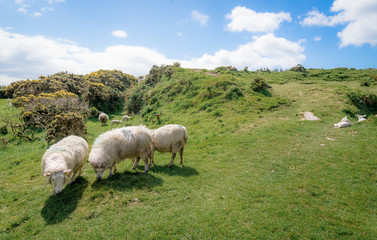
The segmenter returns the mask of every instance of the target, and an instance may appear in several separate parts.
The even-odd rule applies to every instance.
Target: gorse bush
[[[36,96],[33,95],[18,97],[12,101],[14,106],[23,108],[20,119],[26,130],[34,132],[40,129],[47,130],[46,137],[47,141],[51,142],[58,138],[61,138],[71,134],[82,136],[86,133],[85,119],[90,116],[90,112],[87,103],[79,99],[75,94],[64,91],[59,91],[55,93],[42,93]],[[8,120],[8,124],[12,125],[11,127],[18,125]],[[22,134],[17,134],[18,136],[22,136]]]
[[[256,79],[255,77],[251,83],[251,89],[256,92],[268,91],[269,88],[271,88],[271,86],[267,84],[263,78],[261,77],[256,77]]]

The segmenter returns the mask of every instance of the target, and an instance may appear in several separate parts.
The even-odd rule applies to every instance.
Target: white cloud
[[[182,33],[181,32],[177,32],[177,34],[180,38],[182,35]]]
[[[17,9],[17,13],[18,12],[26,14],[27,13],[27,9],[25,7],[21,7]]]
[[[39,35],[33,36],[29,36],[8,32],[0,28],[0,85],[7,84],[11,81],[22,79],[34,79],[41,75],[49,75],[57,72],[64,71],[79,74],[85,74],[102,69],[117,69],[137,76],[147,74],[150,69],[153,65],[172,64],[177,61],[181,62],[183,67],[213,69],[219,66],[230,65],[234,66],[240,69],[247,66],[250,69],[257,69],[263,67],[275,68],[276,67],[289,68],[305,60],[304,49],[299,43],[276,37],[272,34],[267,34],[262,36],[254,37],[252,41],[246,44],[238,46],[237,50],[220,50],[213,55],[205,54],[199,58],[193,58],[189,60],[170,59],[157,51],[146,47],[138,46],[117,45],[107,47],[104,51],[94,52],[73,42],[67,40],[55,39]]]
[[[120,30],[116,30],[112,32],[112,35],[119,38],[125,38],[123,39],[127,38],[127,33],[124,31]]]
[[[318,42],[322,40],[321,36],[315,36],[314,39],[314,41]]]
[[[258,13],[253,10],[249,9],[245,7],[237,6],[230,12],[232,13],[225,15],[226,19],[230,19],[229,25],[228,23],[226,28],[228,31],[237,32],[247,31],[250,32],[272,32],[278,29],[280,25],[283,21],[292,21],[290,13],[283,12],[277,13],[268,12],[264,13]]]
[[[313,10],[308,13],[306,18],[304,18],[304,20],[299,23],[304,26],[334,26],[339,23],[335,21],[334,17],[330,17],[326,16],[322,13],[321,13],[317,10]]]
[[[197,22],[202,26],[206,26],[209,19],[209,16],[206,15],[199,12],[200,11],[194,10],[191,13],[191,19],[196,22]]]
[[[43,15],[39,12],[34,12],[33,11],[32,16],[37,17],[39,17]]]
[[[180,61],[183,67],[213,69],[219,66],[224,66],[231,65],[241,69],[247,66],[250,69],[258,69],[263,67],[274,68],[289,68],[304,61],[306,57],[303,53],[304,49],[299,43],[289,41],[283,38],[279,38],[270,33],[262,36],[253,37],[253,41],[243,45],[238,46],[236,50],[232,51],[224,50],[220,50],[213,55],[205,54],[199,58],[193,58],[188,61]]]
[[[174,62],[156,51],[145,47],[120,45],[107,47],[104,51],[98,52],[94,52],[86,48],[79,46],[75,43],[67,40],[54,39],[39,35],[35,36],[27,36],[19,34],[7,32],[0,28],[0,85],[2,85],[4,80],[11,79],[34,79],[41,75],[47,75],[62,71],[66,71],[79,74],[84,74],[101,69],[118,69],[136,76],[147,74],[152,65],[171,64]]]
[[[333,26],[341,24],[346,24],[346,27],[342,31],[337,34],[341,41],[340,47],[345,47],[351,45],[360,46],[364,44],[369,44],[372,46],[377,46],[377,24],[375,24],[377,21],[377,1],[373,0],[360,0],[356,1],[348,0],[335,0],[330,10],[338,13],[333,16],[327,16],[315,10],[309,12],[307,17],[300,23],[304,26]]]

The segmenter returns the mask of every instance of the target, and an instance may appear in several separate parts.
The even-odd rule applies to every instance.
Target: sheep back
[[[89,155],[89,161],[92,165],[101,166],[108,164],[111,166],[120,162],[128,158],[140,157],[144,159],[150,156],[153,152],[153,147],[151,138],[148,132],[149,130],[141,125],[137,127],[126,127],[114,129],[110,131],[106,132],[102,134],[96,139],[94,143],[91,151]]]
[[[162,127],[155,130],[151,130],[152,141],[155,149],[160,152],[178,152],[186,143],[188,139],[187,129],[183,126],[174,124],[169,124],[171,125],[166,125]]]
[[[43,173],[54,173],[63,171],[69,169],[74,172],[78,169],[83,166],[88,155],[89,149],[88,145],[85,139],[81,137],[75,136],[68,136],[59,141],[48,148],[42,158],[42,169]]]

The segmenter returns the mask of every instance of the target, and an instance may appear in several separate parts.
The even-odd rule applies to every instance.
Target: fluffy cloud
[[[303,53],[304,49],[299,43],[289,41],[283,38],[279,38],[270,33],[262,36],[253,37],[253,41],[243,45],[240,45],[235,51],[221,50],[212,55],[206,54],[199,58],[193,58],[189,61],[181,61],[182,67],[214,69],[219,66],[224,66],[231,65],[241,69],[247,66],[250,69],[257,69],[266,67],[271,68],[289,68],[304,61],[306,57]]]
[[[237,6],[231,12],[231,13],[226,15],[226,19],[229,19],[230,21],[226,28],[228,31],[237,32],[247,31],[252,32],[272,32],[278,29],[280,25],[283,21],[292,21],[290,14],[285,12],[275,13],[265,12],[267,13],[258,13],[252,10],[245,7]]]
[[[209,16],[206,15],[199,12],[195,10],[194,9],[191,13],[191,18],[194,22],[198,22],[201,26],[206,26],[209,19]]]
[[[299,43],[289,41],[283,38],[279,38],[270,33],[262,36],[254,37],[252,41],[246,44],[238,46],[236,50],[220,50],[213,55],[205,54],[201,57],[188,60],[170,59],[155,50],[146,47],[121,45],[109,46],[104,51],[94,52],[87,48],[80,46],[73,42],[66,40],[54,39],[43,36],[27,36],[6,31],[0,28],[0,73],[0,85],[8,84],[12,81],[26,78],[34,79],[41,75],[47,75],[62,71],[66,71],[78,74],[84,74],[103,69],[118,69],[136,76],[147,74],[150,69],[153,65],[170,64],[179,61],[183,67],[194,68],[202,68],[213,69],[219,66],[231,65],[241,69],[247,66],[250,69],[257,69],[262,67],[277,68],[289,68],[305,60],[304,49]]]
[[[120,45],[107,47],[103,52],[93,52],[87,48],[81,47],[73,42],[65,40],[53,39],[43,36],[27,36],[5,31],[0,28],[0,84],[2,85],[5,80],[8,84],[10,80],[32,78],[36,78],[41,75],[47,75],[62,71],[66,71],[79,74],[84,74],[101,69],[118,69],[136,76],[141,75],[145,75],[154,64],[158,65],[163,64],[172,64],[174,61],[167,58],[163,55],[154,50],[145,47]]]
[[[352,45],[360,46],[364,44],[369,44],[372,46],[377,46],[377,24],[375,24],[377,21],[377,1],[373,0],[360,0],[356,1],[346,0],[335,0],[330,10],[333,12],[339,12],[333,16],[326,16],[316,10],[314,10],[308,13],[306,18],[300,23],[305,26],[334,26],[340,24],[346,24],[346,26],[338,35],[341,41],[341,47]]]
[[[120,30],[116,30],[112,32],[112,35],[119,38],[127,38],[127,33],[124,31]]]

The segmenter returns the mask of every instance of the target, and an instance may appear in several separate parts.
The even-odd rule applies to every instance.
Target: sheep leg
[[[131,170],[135,170],[136,168],[139,164],[139,162],[140,158],[138,157],[136,158],[134,158],[133,161],[133,168],[132,166]]]
[[[176,153],[174,152],[172,152],[172,155],[171,160],[168,166],[168,168],[171,168],[173,164],[174,158],[175,160]]]
[[[179,152],[180,154],[180,165],[184,164],[183,163],[183,155],[184,147],[182,147]]]
[[[114,175],[117,171],[116,164],[114,164]]]
[[[147,174],[149,170],[148,157],[147,157],[143,159],[145,164],[145,169],[144,173]]]
[[[73,174],[73,176],[72,176],[67,184],[69,185],[76,180],[75,179],[76,173],[79,171],[75,171]]]
[[[108,175],[109,178],[112,177],[112,165],[109,170],[109,177]]]
[[[149,166],[155,165],[154,164],[154,152],[152,152],[150,157],[150,161]]]

